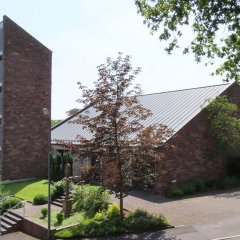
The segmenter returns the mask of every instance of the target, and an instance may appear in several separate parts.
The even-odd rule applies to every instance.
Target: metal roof
[[[3,50],[3,22],[0,22],[0,54]]]
[[[160,123],[166,125],[176,133],[185,125],[199,113],[207,104],[208,100],[213,99],[218,96],[226,90],[231,84],[223,84],[219,85],[180,90],[158,93],[143,95],[138,97],[140,103],[146,108],[150,109],[154,115],[142,123],[146,126],[156,123]],[[78,114],[81,114],[82,112],[89,111],[90,116],[96,115],[94,107],[90,107],[84,109],[77,114],[73,116],[68,118],[62,122],[52,128],[51,135],[52,143],[56,143],[58,141],[66,141],[74,143],[77,143],[76,138],[79,135],[89,139],[92,135],[84,129],[82,127],[80,124],[72,123],[77,118]]]

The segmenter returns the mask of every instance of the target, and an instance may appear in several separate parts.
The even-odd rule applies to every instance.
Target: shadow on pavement
[[[118,236],[113,237],[97,238],[91,238],[91,239],[92,240],[179,240],[181,239],[174,236],[165,236],[164,232],[162,232],[158,231],[158,232],[145,233],[139,234],[133,234]],[[83,239],[84,240],[91,240],[89,239],[87,238]],[[77,240],[76,238],[75,240]]]
[[[185,196],[181,198],[175,198],[177,199],[169,198],[168,198],[164,196],[155,194],[151,191],[142,191],[138,190],[130,192],[129,195],[130,196],[131,196],[154,203],[164,203],[176,201],[180,201],[186,199],[194,198],[198,197],[202,197],[207,196],[217,198],[229,198],[240,199],[240,188],[234,188],[236,189],[226,190],[214,190],[206,192],[198,193],[191,195]]]
[[[137,191],[133,191],[129,193],[129,196],[132,196],[138,198],[155,203],[163,203],[171,201],[172,201],[174,200],[165,197],[161,195],[155,194],[151,191],[145,191],[135,190]]]
[[[235,188],[235,189],[222,191],[218,191],[217,193],[210,194],[215,198],[225,198],[229,199],[231,198],[236,199],[240,199],[240,188]]]

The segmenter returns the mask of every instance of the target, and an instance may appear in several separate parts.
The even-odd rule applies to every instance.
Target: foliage
[[[7,192],[6,189],[3,183],[0,181],[0,209],[2,204],[3,204],[4,199],[10,195],[8,190]]]
[[[234,176],[239,177],[240,175],[240,156],[229,156],[227,159],[226,167],[228,176]]]
[[[39,192],[47,196],[48,182],[49,181],[42,179],[44,180],[35,180],[21,181],[4,184],[4,187],[5,191],[9,192],[10,194],[22,199],[32,202],[35,195],[39,193]]]
[[[65,218],[64,216],[63,222],[60,224],[58,224],[57,219],[57,214],[60,212],[56,211],[51,211],[51,226],[54,226],[58,228],[67,227],[67,226],[79,224],[84,218],[83,215],[85,214],[81,213],[75,213]],[[42,216],[36,215],[32,217],[35,223],[36,222],[42,225],[47,225],[48,223],[48,218],[42,218]]]
[[[179,187],[173,187],[169,190],[168,195],[168,196],[173,197],[181,197],[188,194],[193,194],[197,192],[201,192],[206,190],[221,189],[229,189],[240,186],[240,181],[239,177],[233,176],[230,177],[226,177],[217,179],[210,179],[205,181],[199,178],[188,181],[184,183]]]
[[[142,231],[158,229],[168,225],[168,223],[167,219],[163,216],[158,216],[154,214],[151,214],[145,211],[140,209],[137,209],[132,212],[131,211],[128,215],[124,220],[125,226],[129,231]]]
[[[57,213],[56,217],[57,221],[57,224],[60,225],[61,225],[64,219],[64,214],[62,212],[58,212],[60,213]]]
[[[120,216],[120,208],[118,204],[110,204],[108,207],[108,208],[106,212],[106,216],[109,218],[116,218]]]
[[[85,185],[83,185],[79,186],[75,186],[73,210],[80,212],[82,211],[86,213],[84,214],[91,217],[95,215],[96,213],[107,209],[108,205],[110,201],[110,196],[108,192],[103,187],[97,186]]]
[[[51,192],[51,198],[52,200],[59,196],[63,195],[65,191],[66,185],[65,181],[64,180],[60,180],[60,181],[53,183],[53,185],[52,185],[50,190]]]
[[[46,195],[42,194],[40,194],[36,195],[33,199],[33,204],[36,205],[42,205],[47,203],[48,201],[48,199]]]
[[[204,191],[206,187],[205,184],[205,183],[202,179],[198,178],[196,180],[195,178],[192,182],[192,184],[193,184],[196,191],[199,192]]]
[[[17,208],[21,208],[23,205],[20,199],[15,197],[6,197],[0,201],[0,215],[1,215],[9,209],[14,207]]]
[[[51,120],[51,127],[52,127],[56,125],[62,121],[63,120]]]
[[[104,221],[102,220],[106,219],[106,212],[104,211],[100,212],[97,212],[94,217],[94,220],[97,221]]]
[[[230,189],[236,187],[238,187],[240,184],[240,182],[238,178],[234,177],[226,177],[222,179],[217,181],[216,184],[216,188],[221,189]]]
[[[3,195],[5,191],[4,189],[4,185],[0,180],[0,196],[2,196]]]
[[[170,189],[168,195],[171,197],[180,197],[184,195],[184,194],[183,190],[178,187],[173,187],[171,188]]]
[[[107,57],[107,63],[98,66],[98,71],[99,79],[94,84],[94,89],[88,89],[79,83],[82,91],[82,98],[78,101],[86,106],[94,106],[97,115],[92,116],[86,111],[79,115],[77,120],[73,120],[74,123],[81,124],[88,132],[92,134],[92,139],[86,139],[79,135],[79,145],[78,152],[81,158],[92,156],[96,156],[96,161],[100,164],[95,164],[101,176],[101,179],[104,185],[109,187],[112,191],[120,200],[120,215],[123,219],[123,199],[132,187],[135,177],[138,176],[139,168],[145,167],[154,165],[150,163],[161,159],[160,149],[172,133],[167,127],[160,124],[144,127],[143,121],[147,119],[152,115],[150,111],[142,106],[138,100],[138,95],[142,94],[139,85],[133,86],[132,82],[140,72],[140,68],[133,70],[130,61],[130,56],[124,56],[120,53],[115,61]],[[143,185],[147,185],[142,181],[152,181],[152,174],[146,175],[149,171],[146,171],[145,177],[141,179]]]
[[[67,111],[67,115],[70,116],[71,116],[79,112],[81,110],[77,108],[72,108],[74,109],[69,109],[71,110]]]
[[[200,62],[204,56],[209,60],[208,64],[213,64],[216,57],[224,60],[222,62],[215,72],[215,74],[225,75],[225,81],[234,80],[239,81],[240,67],[239,65],[240,57],[239,53],[240,49],[240,22],[239,11],[240,9],[238,0],[196,0],[192,1],[178,0],[135,0],[139,13],[145,18],[144,23],[148,25],[152,33],[160,31],[159,40],[168,42],[168,47],[165,49],[170,55],[173,50],[179,47],[178,43],[183,33],[183,29],[189,28],[193,31],[194,35],[193,39],[189,45],[184,48],[183,53],[185,54],[191,51],[195,56],[195,61]]]
[[[48,213],[48,209],[46,208],[41,208],[41,210],[42,218],[46,218],[46,217]]]
[[[73,159],[70,153],[71,152],[62,152],[64,153],[58,152],[52,152],[50,155],[50,161],[51,175],[51,179],[54,181],[58,181],[64,178],[65,176],[64,170],[65,168],[65,164],[68,163],[71,165],[71,174],[69,175],[72,175],[72,167]]]
[[[211,101],[207,108],[211,127],[211,133],[213,137],[214,141],[215,148],[215,152],[226,156],[233,155],[239,155],[240,143],[240,120],[235,116],[238,111],[237,105],[229,102],[227,96],[218,96],[215,100]]]
[[[76,226],[66,229],[58,231],[55,236],[59,238],[87,237],[94,237],[110,235],[123,233],[134,232],[141,232],[151,230],[162,229],[166,227],[168,223],[165,217],[147,213],[147,212],[138,209],[129,214],[123,221],[120,221],[119,218],[108,218],[104,215],[107,213],[97,213],[94,218],[82,220],[80,225]]]
[[[208,189],[206,190],[213,189],[217,188],[217,184],[218,180],[216,179],[208,179],[204,182],[205,184],[205,188]]]
[[[131,180],[132,186],[133,189],[144,190],[153,190],[153,188],[155,180],[155,170],[154,172],[155,162],[153,161],[149,161],[143,160],[140,158],[136,158],[134,162],[132,164],[132,168],[135,169],[132,174],[133,174],[133,176]],[[146,147],[148,146],[145,146],[142,148]]]
[[[169,196],[172,197],[181,197],[188,194],[193,194],[197,192],[201,192],[205,190],[206,189],[206,185],[205,181],[200,178],[196,178],[189,181],[185,182],[179,186],[180,187],[175,186],[171,188],[170,189],[168,193]]]
[[[188,182],[184,184],[183,183],[182,190],[184,194],[194,194],[196,192],[196,188],[194,184],[192,182]]]

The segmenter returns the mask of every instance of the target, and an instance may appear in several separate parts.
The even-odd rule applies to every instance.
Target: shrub
[[[110,204],[108,207],[106,214],[108,218],[116,218],[120,216],[120,208],[118,204]]]
[[[55,199],[57,196],[57,190],[55,186],[56,185],[52,185],[50,190],[51,200]]]
[[[104,212],[99,212],[95,214],[94,219],[96,221],[103,221],[106,217],[106,213]]]
[[[0,180],[0,195],[1,197],[4,192],[4,186],[2,182]]]
[[[128,215],[122,222],[117,218],[103,218],[105,212],[97,213],[94,218],[89,219],[85,219],[77,226],[62,230],[59,231],[54,235],[58,238],[64,238],[85,237],[91,237],[96,236],[94,237],[103,236],[117,234],[121,233],[134,232],[149,230],[162,229],[168,225],[166,218],[162,216],[158,216],[153,214],[150,214],[142,210],[138,209],[128,214]]]
[[[65,181],[61,180],[63,181],[59,181],[54,184],[54,185],[56,189],[56,195],[59,196],[63,194],[64,194],[66,186],[66,185]]]
[[[186,183],[182,186],[182,190],[184,194],[192,194],[196,192],[196,188],[194,184],[192,182],[188,182]]]
[[[33,199],[33,204],[36,205],[42,205],[47,203],[48,201],[48,200],[47,196],[46,196],[42,194],[40,194],[36,195]]]
[[[239,180],[235,177],[226,177],[223,179],[218,180],[217,184],[217,188],[224,189],[228,189],[239,186]]]
[[[172,187],[169,191],[169,195],[172,197],[180,197],[184,195],[184,192],[182,191],[183,190],[177,187]]]
[[[217,180],[215,179],[208,179],[210,180],[206,180],[205,183],[205,187],[208,189],[213,189],[217,187]]]
[[[239,177],[240,175],[240,157],[229,156],[226,163],[227,174],[230,176],[234,176]]]
[[[128,219],[133,218],[143,218],[148,216],[149,215],[148,212],[145,211],[141,209],[135,209],[134,211],[130,212],[127,216]]]
[[[94,216],[97,212],[100,212],[107,209],[110,199],[110,195],[103,187],[87,185],[81,185],[83,186],[78,186],[75,188],[74,199],[73,209],[76,211],[84,211],[86,215],[90,217]]]
[[[62,224],[64,217],[63,213],[62,212],[58,212],[60,213],[57,213],[56,217],[57,221],[57,224],[60,225]]]
[[[167,219],[163,216],[158,216],[154,214],[151,214],[145,211],[140,209],[137,209],[132,212],[128,214],[128,215],[124,220],[124,224],[126,228],[130,231],[139,231],[152,230],[162,228],[167,226],[169,224],[168,223]]]
[[[52,200],[59,196],[62,196],[60,195],[64,194],[66,186],[66,185],[65,181],[61,180],[62,181],[55,182],[51,187],[51,198]]]
[[[206,187],[205,188],[205,184],[203,180],[199,178],[196,179],[192,181],[194,182],[192,182],[195,188],[195,189],[197,192],[204,191]]]
[[[46,218],[46,217],[48,213],[48,209],[46,208],[42,208],[41,210],[42,218]]]
[[[14,207],[17,208],[21,208],[23,205],[20,199],[15,197],[7,197],[3,199],[0,206],[0,214],[2,214],[8,210],[9,209]]]

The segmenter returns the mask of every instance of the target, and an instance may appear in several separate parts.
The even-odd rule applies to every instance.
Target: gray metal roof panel
[[[0,22],[0,54],[3,50],[3,22]]]
[[[151,94],[143,95],[138,97],[140,103],[145,107],[151,110],[153,114],[150,118],[142,122],[146,126],[156,123],[161,123],[166,125],[176,133],[186,124],[192,119],[207,105],[207,101],[216,97],[226,90],[231,84],[224,84],[212,86],[181,90],[166,92]],[[82,136],[89,139],[92,135],[78,124],[72,122],[77,119],[78,114],[77,114],[55,127],[52,131],[52,142],[61,141],[68,141],[77,143],[76,139],[78,135]],[[89,107],[87,110],[91,116],[96,116],[97,113],[93,107]],[[85,113],[86,109],[83,112]]]

